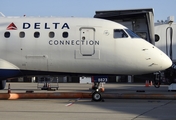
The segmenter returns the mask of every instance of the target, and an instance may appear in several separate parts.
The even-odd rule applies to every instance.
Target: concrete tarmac
[[[23,99],[21,100],[1,100],[0,103],[0,112],[1,120],[175,120],[176,118],[176,113],[175,115],[176,107],[176,101],[174,100],[146,100],[124,99],[106,99],[105,102],[91,102],[90,99],[50,99]]]
[[[76,98],[74,99],[29,99],[7,100],[0,100],[0,115],[2,120],[44,120],[60,120],[58,119],[67,120],[91,120],[89,119],[98,120],[105,120],[109,119],[114,120],[176,120],[176,115],[175,113],[176,109],[176,100],[148,99],[105,99],[105,102],[93,102],[89,99]],[[55,91],[43,91],[37,88],[37,83],[10,83],[12,92],[24,93],[28,90],[33,90],[38,93],[47,92],[57,92],[55,93],[62,92],[90,92],[91,84],[66,83],[60,83],[59,90]],[[134,93],[138,94],[135,90],[143,90],[147,93],[158,93],[171,94],[175,94],[175,92],[169,92],[166,85],[161,86],[161,88],[157,89],[152,86],[146,87],[142,84],[105,84],[105,93]],[[0,93],[7,93],[7,86],[5,90],[0,91]],[[8,82],[7,85],[8,87]]]

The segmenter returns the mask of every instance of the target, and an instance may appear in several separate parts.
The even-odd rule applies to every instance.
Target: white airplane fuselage
[[[118,75],[134,75],[141,74],[150,73],[166,69],[172,65],[171,60],[161,51],[153,45],[149,43],[141,38],[135,37],[132,38],[126,30],[128,30],[127,28],[117,23],[110,21],[100,19],[90,18],[63,18],[53,17],[49,18],[45,17],[42,18],[38,17],[1,17],[0,20],[0,78],[12,77],[20,74],[26,71],[31,72],[52,72],[60,74],[84,74],[91,75],[95,74]],[[126,37],[121,37],[117,36],[123,31],[126,35]]]

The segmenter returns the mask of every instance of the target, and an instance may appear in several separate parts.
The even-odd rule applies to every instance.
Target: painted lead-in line
[[[80,98],[76,99],[75,101],[71,102],[70,103],[65,105],[67,107],[71,106],[72,105],[80,99]]]

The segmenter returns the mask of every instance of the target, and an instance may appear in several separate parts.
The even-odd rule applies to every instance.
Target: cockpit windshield
[[[129,29],[114,29],[114,38],[128,38],[130,36],[132,38],[141,38],[139,36]]]
[[[129,34],[131,38],[141,38],[139,36],[132,31],[128,29],[125,29],[125,31]]]
[[[128,36],[124,30],[122,29],[114,29],[114,38],[127,38]]]

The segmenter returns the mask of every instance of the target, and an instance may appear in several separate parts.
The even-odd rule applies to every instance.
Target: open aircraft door
[[[91,56],[95,54],[95,29],[90,27],[84,27],[80,28],[80,51],[83,56]]]

